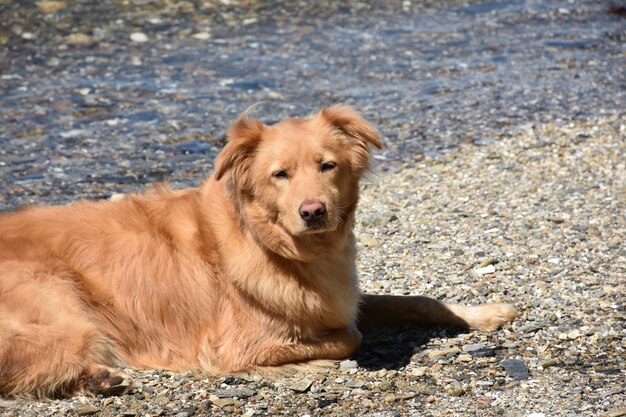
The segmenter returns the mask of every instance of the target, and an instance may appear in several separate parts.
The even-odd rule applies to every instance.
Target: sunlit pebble
[[[50,14],[55,13],[66,8],[67,7],[67,3],[63,1],[41,1],[37,4],[41,12]]]
[[[130,34],[130,39],[134,42],[142,43],[148,41],[148,39],[147,35],[141,32],[134,32]]]
[[[206,40],[210,39],[211,35],[210,33],[206,32],[200,32],[192,35],[191,36],[192,38],[200,40]]]

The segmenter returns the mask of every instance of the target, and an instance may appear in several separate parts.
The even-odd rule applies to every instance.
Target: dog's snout
[[[299,209],[299,213],[301,217],[305,222],[309,223],[313,222],[317,222],[323,219],[326,214],[326,208],[325,204],[320,201],[306,201],[302,203]]]

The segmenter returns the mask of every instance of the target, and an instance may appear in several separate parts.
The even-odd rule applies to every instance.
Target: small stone
[[[146,34],[142,32],[134,32],[130,34],[130,38],[133,42],[142,43],[147,42],[148,40],[148,38]]]
[[[379,389],[383,391],[389,391],[395,388],[394,387],[389,381],[383,381],[378,384]]]
[[[245,398],[253,396],[256,394],[256,391],[250,389],[242,388],[238,388],[236,389],[224,389],[216,390],[212,393],[219,398]]]
[[[484,348],[484,346],[482,343],[478,342],[478,343],[471,344],[462,346],[462,351],[468,353],[477,351]]]
[[[519,347],[520,346],[520,342],[518,341],[510,341],[502,344],[502,347],[508,349],[514,349]]]
[[[309,390],[314,381],[311,380],[306,378],[301,380],[300,380],[293,383],[289,385],[289,389],[294,390],[292,391],[303,393]]]
[[[190,36],[193,38],[199,40],[207,40],[211,38],[211,34],[207,32],[199,32],[192,35]]]
[[[64,9],[67,7],[67,3],[63,1],[41,1],[37,4],[39,9],[42,13],[52,14]]]
[[[477,274],[482,275],[491,274],[495,273],[496,270],[494,265],[492,264],[486,266],[481,268],[477,268],[475,271]]]
[[[236,399],[230,398],[219,398],[215,395],[211,395],[210,397],[209,395],[209,401],[214,405],[221,408],[231,405],[236,405],[237,403]]]
[[[472,356],[468,354],[462,354],[464,355],[460,355],[457,357],[457,361],[462,362],[471,362],[472,360]]]
[[[391,404],[395,402],[396,400],[396,396],[393,394],[389,394],[384,397],[384,401],[388,404]]]
[[[367,236],[363,236],[359,238],[359,239],[362,244],[368,247],[377,247],[380,245],[378,241],[375,239],[371,237]]]
[[[473,357],[478,358],[488,358],[496,356],[496,349],[494,348],[488,348],[484,347],[474,351],[469,352]]]
[[[449,394],[456,397],[462,396],[466,393],[459,382],[455,380],[456,381],[453,381],[445,387],[445,391]]]
[[[538,366],[539,366],[545,369],[546,368],[554,366],[559,364],[561,362],[557,359],[553,358],[546,358],[539,361]]]
[[[91,404],[83,403],[78,403],[75,407],[75,411],[76,411],[78,415],[83,416],[92,415],[97,413],[101,411],[101,409]]]
[[[177,7],[178,5],[178,11],[182,13],[192,13],[196,10],[194,4],[188,1],[181,1],[183,2],[178,2]]]
[[[479,267],[479,268],[483,268],[488,266],[494,264],[494,259],[490,258],[487,258],[480,262]]]
[[[431,369],[427,367],[418,367],[420,368],[413,369],[411,372],[412,375],[419,377],[430,374],[431,373]]]
[[[365,385],[364,382],[360,381],[356,381],[350,380],[346,382],[345,386],[349,388],[357,388],[357,389],[361,388]]]
[[[275,91],[269,91],[267,94],[269,95],[267,96],[273,99],[281,99],[285,97],[280,93]]]
[[[365,226],[376,227],[381,227],[385,226],[390,223],[399,220],[396,214],[392,212],[388,212],[382,211],[384,212],[373,212],[368,216],[363,218],[362,222]]]
[[[483,396],[481,396],[476,399],[477,401],[478,402],[485,405],[490,405],[493,403],[494,399]]]
[[[339,363],[339,369],[344,370],[355,369],[359,366],[358,365],[357,361],[353,360],[345,360]]]
[[[122,193],[113,193],[109,198],[110,201],[114,201],[113,202],[122,200],[126,198],[126,194]]]
[[[418,393],[412,392],[412,391],[410,392],[401,394],[400,397],[403,400],[409,400],[414,398],[418,396]]]
[[[434,350],[428,353],[428,357],[431,358],[441,356],[446,356],[450,354],[455,354],[459,352],[459,349],[456,347],[451,347],[453,348],[438,350]]]
[[[436,397],[431,395],[429,396],[425,399],[426,404],[427,403],[434,403],[436,401]]]
[[[508,360],[503,360],[500,364],[505,370],[508,375],[513,378],[519,380],[525,380],[529,378],[529,368],[525,363],[520,360],[514,359],[506,359]]]
[[[72,33],[65,38],[67,43],[71,45],[79,46],[82,45],[89,45],[93,43],[94,43],[94,38],[92,36],[82,33]]]
[[[544,323],[538,322],[532,322],[523,326],[516,330],[520,333],[533,333],[538,331],[544,328],[545,327]]]
[[[567,338],[571,340],[574,340],[580,338],[582,334],[581,333],[578,329],[576,329],[571,331],[567,334]]]

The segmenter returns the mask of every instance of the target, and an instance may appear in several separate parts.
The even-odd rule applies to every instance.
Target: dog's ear
[[[378,149],[382,149],[382,142],[378,130],[362,118],[355,110],[348,106],[333,106],[321,110],[319,116],[344,135],[353,140],[355,155],[354,153],[353,165],[358,169],[367,169],[369,166],[369,159],[371,155],[370,144]]]
[[[242,173],[246,171],[248,167],[250,158],[253,154],[261,138],[264,127],[263,123],[256,119],[250,117],[245,113],[237,119],[229,129],[227,134],[228,142],[222,151],[217,157],[215,163],[215,179],[219,181],[228,170],[235,170],[234,178],[238,177],[237,172]]]

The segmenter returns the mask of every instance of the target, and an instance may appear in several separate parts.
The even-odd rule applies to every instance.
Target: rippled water
[[[463,141],[490,142],[508,134],[521,124],[547,121],[560,122],[624,111],[626,84],[626,18],[608,11],[613,3],[593,1],[531,1],[380,3],[373,6],[347,2],[274,4],[193,9],[184,13],[150,1],[118,2],[77,2],[54,14],[40,14],[35,2],[0,3],[0,170],[1,210],[33,200],[66,201],[73,194],[104,197],[116,190],[140,189],[145,183],[171,178],[175,185],[195,185],[209,170],[229,122],[250,105],[261,102],[253,113],[268,123],[293,115],[304,115],[324,105],[347,102],[356,106],[382,130],[388,148],[378,157],[391,167],[398,161],[411,162],[418,154],[443,151]],[[76,32],[90,34],[91,45],[70,45],[67,37]],[[129,39],[132,32],[144,32],[149,40],[140,44]]]

